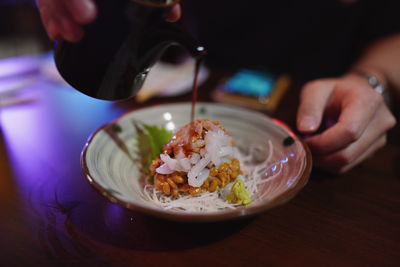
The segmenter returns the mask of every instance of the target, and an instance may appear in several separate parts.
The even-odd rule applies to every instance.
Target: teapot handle
[[[157,62],[168,47],[175,45],[184,47],[194,58],[199,58],[205,55],[206,51],[195,39],[176,25],[164,21],[160,21],[152,27],[148,27],[142,34],[140,42],[136,39],[138,35],[132,34],[129,41],[122,46],[116,56],[116,60],[110,64],[108,70],[103,77],[102,81],[97,93],[97,98],[106,99],[116,99],[127,98],[136,94],[141,88],[146,79],[151,67]],[[114,91],[109,89],[114,87]]]
[[[179,45],[184,47],[195,57],[202,56],[205,52],[195,39],[174,24],[166,22],[163,18],[167,8],[155,8],[139,4],[131,0],[108,1],[98,0],[99,13],[97,19],[85,27],[85,35],[81,41],[77,43],[61,42],[57,45],[55,53],[55,60],[57,68],[62,76],[70,85],[83,93],[96,98],[107,100],[115,100],[126,99],[134,96],[141,87],[150,69],[170,45]]]

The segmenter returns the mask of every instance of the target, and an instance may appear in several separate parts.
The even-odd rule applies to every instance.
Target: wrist
[[[346,75],[352,75],[357,76],[366,82],[370,87],[383,96],[385,102],[389,107],[390,105],[390,98],[388,90],[389,84],[388,86],[388,81],[382,71],[377,70],[379,69],[368,67],[358,67],[350,70],[350,72]]]
[[[371,86],[375,86],[373,84],[379,83],[381,85],[385,88],[389,87],[388,86],[388,80],[386,76],[382,70],[378,68],[374,67],[364,66],[354,66],[349,72],[362,77],[367,80],[368,83],[372,83]]]
[[[386,92],[386,83],[382,82],[383,79],[376,75],[372,74],[370,73],[372,72],[358,71],[355,74],[363,78],[368,84],[371,87],[376,91],[381,94],[387,93]]]

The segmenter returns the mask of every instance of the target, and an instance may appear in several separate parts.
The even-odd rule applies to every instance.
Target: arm
[[[394,35],[375,42],[367,48],[362,58],[353,66],[352,70],[363,71],[370,74],[374,75],[384,84],[396,94],[400,94],[400,34]]]
[[[316,165],[334,173],[344,173],[371,155],[386,144],[387,131],[395,126],[396,120],[384,102],[383,96],[374,90],[365,79],[354,71],[362,71],[375,76],[383,83],[392,87],[399,92],[400,84],[400,77],[395,73],[400,73],[400,34],[376,42],[369,46],[365,53],[348,73],[339,78],[321,79],[307,83],[302,89],[297,117],[297,127],[300,132],[307,135],[306,141],[313,152]],[[324,123],[327,128],[320,133],[315,133]]]

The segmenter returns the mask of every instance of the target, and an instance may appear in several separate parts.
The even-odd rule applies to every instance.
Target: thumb
[[[180,4],[175,4],[177,5],[173,6],[167,15],[167,17],[165,18],[167,22],[175,22],[179,20],[181,16],[181,9]]]
[[[297,129],[302,133],[306,134],[315,132],[319,127],[321,123],[324,111],[328,101],[333,91],[335,84],[334,80],[327,79],[323,79],[310,82],[304,85],[302,89],[300,97],[300,101],[297,114]]]

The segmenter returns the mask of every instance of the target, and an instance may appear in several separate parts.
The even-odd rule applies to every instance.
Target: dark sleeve
[[[365,2],[364,8],[365,10],[363,18],[363,29],[364,41],[369,42],[391,35],[400,33],[400,0],[364,0]]]

